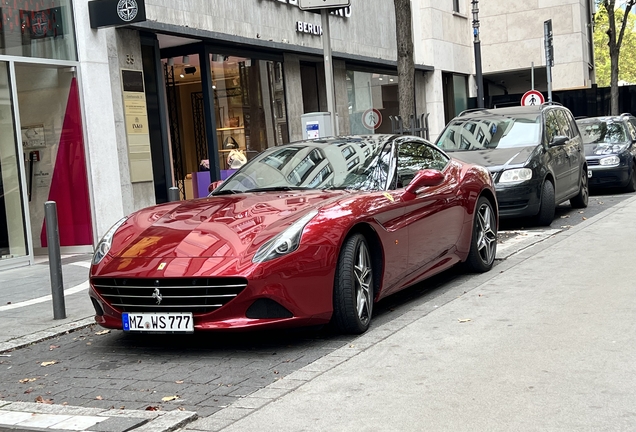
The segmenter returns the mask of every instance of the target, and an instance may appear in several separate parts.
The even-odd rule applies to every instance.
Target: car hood
[[[296,191],[292,193],[269,192],[219,196],[181,202],[176,206],[172,203],[145,209],[133,214],[117,232],[113,240],[110,255],[119,258],[186,258],[239,257],[255,253],[258,247],[286,228],[309,211],[338,200],[346,191]]]
[[[530,146],[526,147],[501,148],[481,150],[461,151],[456,151],[449,153],[455,158],[465,162],[484,166],[492,172],[496,172],[512,165],[518,166],[523,165],[528,161],[538,146]]]
[[[584,147],[585,156],[594,156],[601,157],[619,153],[624,150],[628,143],[607,144],[601,143],[591,143],[589,144],[585,144]],[[598,154],[594,153],[598,150],[603,150],[601,149],[606,148],[610,150],[608,153]],[[617,149],[620,145],[620,150]]]

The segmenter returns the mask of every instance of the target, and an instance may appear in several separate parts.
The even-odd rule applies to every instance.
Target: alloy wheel
[[[360,243],[354,267],[355,286],[356,298],[356,308],[358,316],[361,322],[366,323],[370,318],[371,313],[370,309],[373,301],[371,297],[372,271],[371,263],[369,253],[365,244],[364,243]]]
[[[479,255],[484,263],[489,264],[494,261],[495,257],[497,235],[493,226],[495,224],[493,212],[490,206],[484,203],[480,207],[478,211],[477,236],[477,247]]]

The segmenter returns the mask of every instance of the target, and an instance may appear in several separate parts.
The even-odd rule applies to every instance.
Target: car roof
[[[524,106],[517,106],[497,108],[480,108],[462,111],[457,117],[479,117],[502,116],[511,116],[520,115],[537,114],[548,108],[564,108],[562,105],[553,103],[545,103],[540,105]]]
[[[589,117],[577,118],[577,123],[583,123],[595,121],[605,122],[612,121],[616,122],[620,121],[624,121],[635,117],[629,113],[624,113],[617,116],[607,116]]]

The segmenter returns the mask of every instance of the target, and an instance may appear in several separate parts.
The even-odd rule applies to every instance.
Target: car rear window
[[[596,119],[577,122],[585,144],[604,143],[610,144],[617,143],[623,143],[628,141],[625,126],[620,122],[616,122],[610,119],[607,120]]]

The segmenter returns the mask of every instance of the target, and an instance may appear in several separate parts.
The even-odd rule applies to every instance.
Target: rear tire
[[[587,174],[587,170],[581,170],[582,172],[580,182],[580,187],[578,195],[570,199],[570,203],[573,208],[585,208],[588,206],[589,190],[588,179]]]
[[[542,189],[540,204],[540,208],[538,213],[536,217],[537,224],[541,226],[550,226],[554,218],[556,205],[555,200],[555,194],[554,187],[551,181],[545,179]]]
[[[332,324],[340,333],[355,334],[360,334],[366,331],[370,324],[372,313],[374,297],[373,278],[373,268],[368,246],[365,237],[361,234],[354,234],[345,241],[339,256],[334,283]]]
[[[466,263],[468,269],[475,272],[488,272],[493,266],[496,254],[497,238],[497,223],[492,204],[488,199],[482,196],[478,200],[474,217],[470,251]]]
[[[636,163],[632,162],[631,173],[628,184],[625,188],[625,192],[630,192],[628,193],[635,192],[636,190]]]

